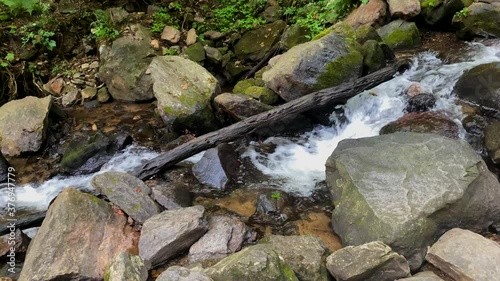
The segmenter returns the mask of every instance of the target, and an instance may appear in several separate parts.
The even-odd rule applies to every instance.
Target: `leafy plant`
[[[29,43],[36,47],[40,47],[45,49],[49,51],[51,51],[57,46],[56,41],[51,38],[56,34],[53,32],[42,29],[38,29],[38,33],[32,32],[27,33],[26,35],[21,38],[23,47]]]
[[[464,8],[460,11],[458,11],[455,15],[460,18],[464,18],[468,16],[469,12],[468,8],[466,7]]]
[[[34,10],[36,9],[38,4],[39,4],[39,0],[0,0],[0,4],[1,3],[7,6],[10,10],[11,14],[15,15],[15,16],[20,14],[21,12],[25,11],[29,13],[31,15]]]
[[[277,199],[281,198],[281,194],[280,192],[276,192],[271,194],[271,198],[276,199],[274,200],[279,200]]]
[[[151,32],[156,33],[161,33],[166,25],[169,25],[174,27],[175,28],[179,28],[178,21],[177,19],[171,16],[168,8],[162,8],[156,12],[153,19],[153,24],[151,30]]]
[[[96,20],[90,23],[91,29],[91,33],[99,40],[115,39],[121,32],[115,29],[111,23],[111,21],[109,13],[103,10],[98,9],[94,13]]]

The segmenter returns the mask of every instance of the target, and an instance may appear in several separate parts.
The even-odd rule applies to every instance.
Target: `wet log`
[[[331,105],[341,104],[363,91],[374,87],[393,78],[399,72],[406,70],[410,65],[409,61],[405,60],[358,79],[354,82],[344,83],[338,86],[321,90],[291,101],[268,111],[258,114],[216,131],[205,134],[177,147],[154,158],[145,163],[130,173],[135,176],[142,179],[148,178],[175,165],[179,162],[200,152],[216,146],[221,143],[228,142],[264,128],[270,130],[279,132],[282,128],[286,128],[287,124],[280,121],[288,117],[316,108]]]

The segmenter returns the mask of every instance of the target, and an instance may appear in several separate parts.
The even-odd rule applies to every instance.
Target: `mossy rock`
[[[364,43],[362,47],[363,59],[363,64],[364,68],[363,73],[366,74],[372,73],[386,66],[386,60],[384,52],[382,48],[378,42],[374,40],[369,40]]]
[[[264,83],[262,79],[250,78],[251,79],[240,80],[234,87],[232,92],[235,94],[244,94],[246,89],[252,86],[260,86],[260,87],[264,86]]]
[[[382,38],[380,36],[377,32],[376,29],[369,25],[365,25],[360,27],[355,30],[355,33],[356,39],[359,44],[363,44],[367,41],[370,40],[374,40],[378,42],[383,42]]]
[[[206,58],[205,50],[203,44],[200,42],[198,42],[186,48],[185,52],[184,52],[187,57],[191,60],[197,62],[201,62],[205,60]]]
[[[79,168],[86,163],[86,161],[97,154],[106,153],[106,149],[111,143],[111,139],[104,135],[100,133],[94,133],[94,134],[87,136],[78,137],[71,141],[69,145],[66,149],[61,160],[61,171],[65,173],[71,173],[75,171]]]
[[[432,25],[436,25],[441,28],[443,27],[450,26],[451,22],[450,20],[456,13],[460,11],[464,8],[470,6],[473,2],[473,0],[420,0],[421,8],[421,16],[427,24]]]
[[[260,61],[274,45],[274,44],[278,42],[286,26],[285,22],[281,20],[277,21],[260,27],[260,28],[250,31],[246,32],[234,47],[234,51],[237,57],[242,60]]]
[[[310,31],[307,27],[296,25],[292,25],[285,30],[281,39],[280,44],[283,49],[287,50],[295,46],[309,41],[309,37]]]
[[[244,94],[254,98],[258,100],[262,103],[269,105],[271,105],[278,101],[279,97],[275,92],[266,87],[256,86],[249,86],[244,92]]]
[[[411,22],[406,22],[402,20],[395,20],[387,25],[380,28],[377,31],[383,40],[391,49],[396,50],[403,50],[415,48],[421,46],[421,40],[419,31],[415,23]]]
[[[453,25],[458,28],[457,35],[459,38],[466,39],[471,39],[475,36],[486,37],[495,37],[500,38],[500,5],[495,5],[487,3],[475,3],[463,10],[463,11],[455,14],[453,18]]]

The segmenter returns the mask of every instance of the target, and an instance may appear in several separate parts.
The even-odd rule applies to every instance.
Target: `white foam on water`
[[[91,181],[92,177],[98,174],[110,171],[121,171],[125,172],[130,171],[139,166],[147,160],[157,157],[158,153],[146,148],[131,145],[116,155],[96,173],[88,175],[76,176],[57,176],[46,181],[41,184],[27,184],[16,187],[16,208],[21,209],[26,209],[43,210],[47,208],[51,200],[65,188],[72,187],[83,190],[92,190]],[[7,189],[0,189],[0,206],[7,206]]]
[[[278,144],[274,153],[265,155],[258,152],[251,146],[243,156],[248,157],[259,170],[275,179],[275,187],[287,192],[294,193],[303,196],[309,196],[316,189],[316,184],[325,178],[325,163],[340,141],[346,139],[368,137],[378,135],[381,128],[388,123],[397,119],[403,115],[406,104],[404,92],[413,82],[420,82],[426,92],[432,93],[438,97],[437,104],[433,110],[444,112],[462,128],[460,121],[463,117],[460,108],[456,103],[453,94],[453,86],[464,71],[477,65],[500,60],[499,54],[500,46],[485,46],[478,43],[470,44],[471,51],[464,58],[463,62],[448,65],[443,63],[434,52],[425,52],[414,56],[412,68],[403,74],[368,91],[363,92],[352,98],[343,106],[346,122],[332,127],[318,126],[312,131],[301,136],[297,142],[281,138],[269,138],[263,143],[274,143]]]

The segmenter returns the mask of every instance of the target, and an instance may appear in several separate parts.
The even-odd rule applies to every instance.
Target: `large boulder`
[[[7,156],[17,156],[24,152],[35,152],[39,150],[45,138],[48,125],[48,116],[52,103],[51,97],[39,98],[29,96],[22,99],[9,102],[0,107],[0,148],[2,153]]]
[[[175,131],[182,132],[186,129],[196,133],[204,133],[216,129],[215,118],[211,108],[210,101],[221,91],[217,79],[204,68],[191,60],[176,56],[155,57],[148,68],[153,84],[153,89],[154,95],[158,101],[157,108],[161,117],[166,124],[172,127]]]
[[[129,101],[141,101],[153,99],[151,77],[145,72],[156,52],[150,46],[151,34],[148,29],[140,25],[132,25],[130,34],[116,39],[112,44],[111,48],[105,47],[101,47],[101,59],[99,73],[98,72],[99,79],[105,83],[110,95],[115,99]]]
[[[217,261],[231,254],[240,250],[243,243],[249,241],[252,235],[250,230],[244,223],[237,219],[225,216],[214,216],[209,219],[208,232],[190,247],[188,257],[190,262],[207,261]]]
[[[379,27],[385,24],[388,19],[387,9],[387,5],[386,1],[382,0],[371,0],[366,4],[362,4],[351,13],[344,21],[351,25],[352,27],[357,28],[361,26],[370,25],[370,26]]]
[[[317,40],[295,46],[287,52],[279,57],[271,69],[265,72],[262,77],[267,87],[274,91],[285,100],[288,101],[301,97],[314,91],[338,85],[342,83],[351,81],[360,77],[363,65],[363,56],[360,51],[360,47],[358,43],[352,40],[347,39],[334,32],[331,32]]]
[[[388,0],[389,9],[392,17],[402,18],[403,19],[408,19],[416,16],[420,13],[421,9],[420,1],[418,0],[408,0],[404,1],[398,0]]]
[[[399,132],[429,133],[438,134],[447,137],[457,139],[459,136],[459,126],[452,120],[442,114],[434,112],[425,112],[421,113],[413,112],[404,115],[396,120],[388,124],[381,128],[380,133],[381,135]]]
[[[404,257],[392,251],[390,247],[379,241],[377,241],[357,246],[349,246],[336,251],[328,256],[326,265],[330,273],[334,276],[337,281],[393,281],[397,279],[409,276],[410,270],[408,263]]]
[[[436,25],[440,27],[446,26],[450,26],[452,17],[458,12],[464,8],[472,4],[473,0],[420,0],[421,10],[421,16],[427,24],[432,25]]]
[[[133,247],[134,233],[127,225],[127,220],[125,216],[115,213],[112,207],[107,203],[89,194],[83,193],[72,188],[68,188],[61,192],[49,208],[45,219],[30,245],[19,281],[46,280],[103,280],[106,267],[116,255]]]
[[[387,44],[392,50],[402,50],[414,48],[422,46],[421,40],[419,31],[415,23],[411,22],[407,22],[402,20],[396,20],[376,30],[386,45]]]
[[[398,281],[445,281],[442,279],[432,271],[423,271],[411,276],[412,277],[409,277],[396,280]]]
[[[364,68],[363,73],[368,74],[372,73],[386,66],[386,58],[384,52],[382,48],[378,42],[374,40],[367,40],[362,47],[362,51],[364,59],[363,60],[363,66]]]
[[[493,223],[500,220],[500,184],[496,178],[487,168],[485,164],[468,143],[432,134],[406,133],[397,133],[368,138],[342,140],[326,162],[326,180],[331,192],[335,207],[332,217],[333,228],[345,245],[358,245],[372,241],[382,241],[407,258],[413,271],[421,265],[428,246],[447,230],[457,226],[474,230],[483,230]]]
[[[212,279],[220,281],[252,281],[256,280],[263,281],[299,281],[291,268],[278,253],[267,245],[256,245],[246,248],[241,251],[231,255],[225,258],[213,266],[206,269],[205,271]]]
[[[239,59],[243,60],[260,61],[269,51],[281,38],[281,34],[287,25],[284,21],[280,20],[274,22],[260,27],[254,30],[246,32],[234,47],[235,54]]]
[[[486,1],[474,3],[456,14],[453,18],[453,25],[458,28],[457,35],[462,38],[468,39],[474,36],[489,37],[500,37],[500,2],[496,1]]]
[[[500,62],[493,62],[491,63],[483,64],[472,68],[464,73],[455,84],[454,90],[459,98],[471,103],[478,105],[487,109],[492,109],[500,113],[500,85],[499,81],[500,73]]]
[[[262,243],[275,250],[285,261],[295,273],[299,280],[304,281],[328,281],[329,279],[327,270],[325,266],[326,259],[329,252],[326,246],[320,238],[311,235],[297,236],[289,236],[273,235],[260,241]]]
[[[141,180],[127,173],[119,172],[107,172],[93,176],[91,183],[94,188],[101,194],[106,196],[109,200],[120,208],[128,215],[136,221],[143,224],[148,218],[160,213],[160,208],[150,196],[152,191],[149,187],[144,184]]]
[[[500,245],[496,242],[470,231],[456,228],[445,233],[429,250],[426,259],[436,267],[449,275],[455,280],[497,280],[500,275]]]
[[[139,243],[139,252],[141,257],[148,263],[154,266],[171,258],[188,248],[207,232],[208,228],[208,223],[205,214],[205,209],[201,206],[195,206],[186,208],[174,210],[168,210],[152,217],[145,222],[143,226]]]

